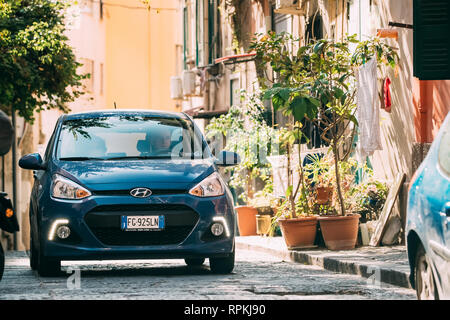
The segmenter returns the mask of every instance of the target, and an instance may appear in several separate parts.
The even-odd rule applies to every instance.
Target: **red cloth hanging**
[[[389,77],[386,77],[386,78],[384,81],[383,91],[384,95],[384,108],[386,112],[391,112],[391,98],[390,87],[391,81]]]

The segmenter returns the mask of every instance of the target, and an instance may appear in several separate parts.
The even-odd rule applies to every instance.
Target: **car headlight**
[[[199,183],[189,191],[189,194],[200,197],[208,197],[219,196],[224,194],[224,188],[220,176],[217,172],[213,173]]]
[[[52,190],[52,197],[61,199],[65,199],[76,200],[85,198],[91,195],[91,192],[81,186],[73,181],[59,175],[55,175],[53,179]]]

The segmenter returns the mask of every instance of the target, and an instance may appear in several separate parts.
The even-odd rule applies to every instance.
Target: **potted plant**
[[[338,189],[336,176],[340,177],[340,188],[345,202],[344,206],[346,211],[345,215],[338,214],[338,209],[326,212],[321,212],[319,218],[320,228],[327,248],[331,250],[345,250],[354,248],[356,244],[358,233],[359,221],[360,217],[359,213],[353,210],[350,205],[351,201],[348,195],[351,187],[354,183],[357,164],[355,160],[349,159],[345,161],[340,161],[337,167],[338,173],[336,174],[336,168],[333,158],[331,164],[329,171],[330,177],[334,177],[331,182],[335,187],[336,191]],[[335,208],[339,208],[340,206],[338,193],[334,192],[332,202]]]
[[[355,84],[356,80],[355,69],[373,58],[394,68],[398,57],[394,50],[376,38],[361,42],[356,41],[356,35],[349,37],[340,43],[325,39],[316,40],[302,46],[299,41],[288,34],[276,34],[271,32],[259,41],[251,45],[256,51],[258,60],[264,65],[269,64],[278,76],[274,84],[270,87],[268,79],[262,79],[263,85],[267,86],[264,97],[272,100],[272,104],[275,110],[282,110],[292,115],[296,121],[301,121],[305,118],[313,122],[319,127],[323,128],[321,138],[329,144],[333,162],[336,194],[337,198],[336,209],[337,215],[326,215],[319,218],[321,230],[327,247],[333,250],[350,249],[355,247],[360,215],[347,211],[344,197],[343,184],[340,167],[347,160],[351,149],[342,152],[343,142],[352,142],[358,123],[355,116],[356,107],[355,100],[356,93]],[[352,43],[356,44],[356,51],[351,54],[350,47]]]
[[[266,183],[264,189],[255,193],[253,199],[249,200],[249,204],[257,210],[256,221],[256,234],[266,236],[274,233],[271,230],[271,223],[273,215],[273,203],[278,199],[273,196],[273,188],[272,179],[270,178]]]
[[[368,170],[369,176],[366,180],[353,186],[352,187],[349,193],[350,204],[352,212],[358,212],[361,216],[360,222],[365,223],[369,221],[373,221],[378,220],[380,214],[384,205],[389,189],[386,183],[374,179],[370,170]]]
[[[259,211],[252,204],[252,200],[255,196],[254,186],[258,181],[260,185],[265,185],[270,184],[270,164],[264,157],[272,152],[270,148],[272,142],[277,136],[275,130],[267,124],[263,116],[264,108],[263,104],[259,98],[260,92],[256,91],[250,95],[243,91],[241,93],[242,106],[232,106],[228,113],[217,118],[212,119],[210,123],[206,128],[206,135],[208,139],[214,140],[212,149],[220,151],[223,147],[223,137],[226,141],[226,150],[232,150],[238,153],[241,157],[241,161],[239,165],[231,169],[229,183],[230,187],[237,191],[237,201],[240,205],[236,206],[239,234],[243,236],[257,235],[256,217]]]
[[[287,180],[288,184],[285,199],[277,209],[276,214],[273,220],[273,227],[277,224],[279,225],[286,244],[289,249],[312,247],[316,238],[317,226],[317,216],[314,215],[308,203],[308,189],[305,180],[305,173],[302,164],[299,147],[297,150],[298,153],[297,162],[294,162],[292,156],[294,143],[302,138],[301,125],[299,122],[291,123],[281,132],[283,132],[281,141],[284,145],[287,152]],[[295,185],[293,177],[296,173],[300,175],[298,181]]]
[[[280,226],[281,232],[286,244],[289,249],[308,248],[313,247],[316,238],[317,228],[317,216],[312,215],[302,211],[303,206],[300,200],[296,204],[296,213],[293,212],[291,208],[288,200],[285,200],[279,208],[278,212],[272,223],[272,228],[274,228],[276,223]]]
[[[310,154],[306,156],[309,163],[305,165],[305,170],[308,174],[307,180],[309,184],[314,190],[314,203],[318,205],[327,205],[331,204],[334,189],[333,184],[333,176],[329,173],[331,173],[330,166],[332,165],[328,154],[324,155]]]

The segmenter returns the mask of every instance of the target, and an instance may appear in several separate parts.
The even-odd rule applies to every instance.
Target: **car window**
[[[57,126],[56,125],[51,136],[47,144],[46,149],[44,155],[44,159],[43,157],[44,162],[47,162],[50,158],[51,156],[57,130]]]
[[[116,159],[127,158],[171,158],[184,157],[197,158],[203,155],[203,145],[201,134],[195,132],[192,124],[189,120],[178,118],[169,118],[134,116],[109,116],[105,117],[87,118],[66,120],[63,124],[58,144],[58,158],[62,160],[82,160],[86,158]]]
[[[446,128],[442,128],[445,130],[443,133],[439,146],[438,155],[438,159],[440,167],[444,170],[446,174],[450,176],[450,126],[450,122],[449,120],[449,124]]]

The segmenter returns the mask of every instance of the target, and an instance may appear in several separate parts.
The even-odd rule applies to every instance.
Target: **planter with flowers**
[[[311,121],[318,127],[322,128],[321,139],[329,145],[332,165],[330,169],[334,177],[334,193],[337,201],[333,204],[334,209],[319,217],[320,226],[327,248],[334,250],[352,249],[356,243],[360,215],[348,210],[344,192],[350,188],[341,174],[342,168],[346,166],[352,149],[344,146],[352,146],[353,138],[358,126],[355,115],[356,109],[356,69],[372,58],[394,68],[398,57],[393,49],[376,38],[361,42],[356,40],[356,35],[351,36],[340,42],[325,39],[315,40],[301,47],[299,40],[286,33],[278,34],[271,32],[260,40],[253,43],[252,48],[257,52],[257,59],[263,66],[269,64],[277,74],[276,81],[273,85],[265,78],[260,79],[261,86],[266,87],[264,98],[271,99],[274,110],[282,110],[294,120],[287,126],[290,132],[303,131],[299,123],[304,119]],[[290,186],[287,197],[287,204],[293,219],[297,216],[294,201],[297,192]],[[357,49],[352,54],[350,48],[353,43]],[[306,188],[302,184],[301,193],[307,194]],[[290,139],[302,141],[298,135]],[[302,181],[304,185],[303,171],[301,169]],[[293,142],[287,144],[289,157],[289,147]],[[309,206],[307,212],[311,213]]]
[[[374,221],[378,220],[385,202],[389,189],[386,183],[376,180],[371,175],[368,180],[360,184],[353,186],[350,192],[349,196],[351,200],[351,204],[353,212],[358,212],[361,216],[360,223],[365,223],[369,221]]]

